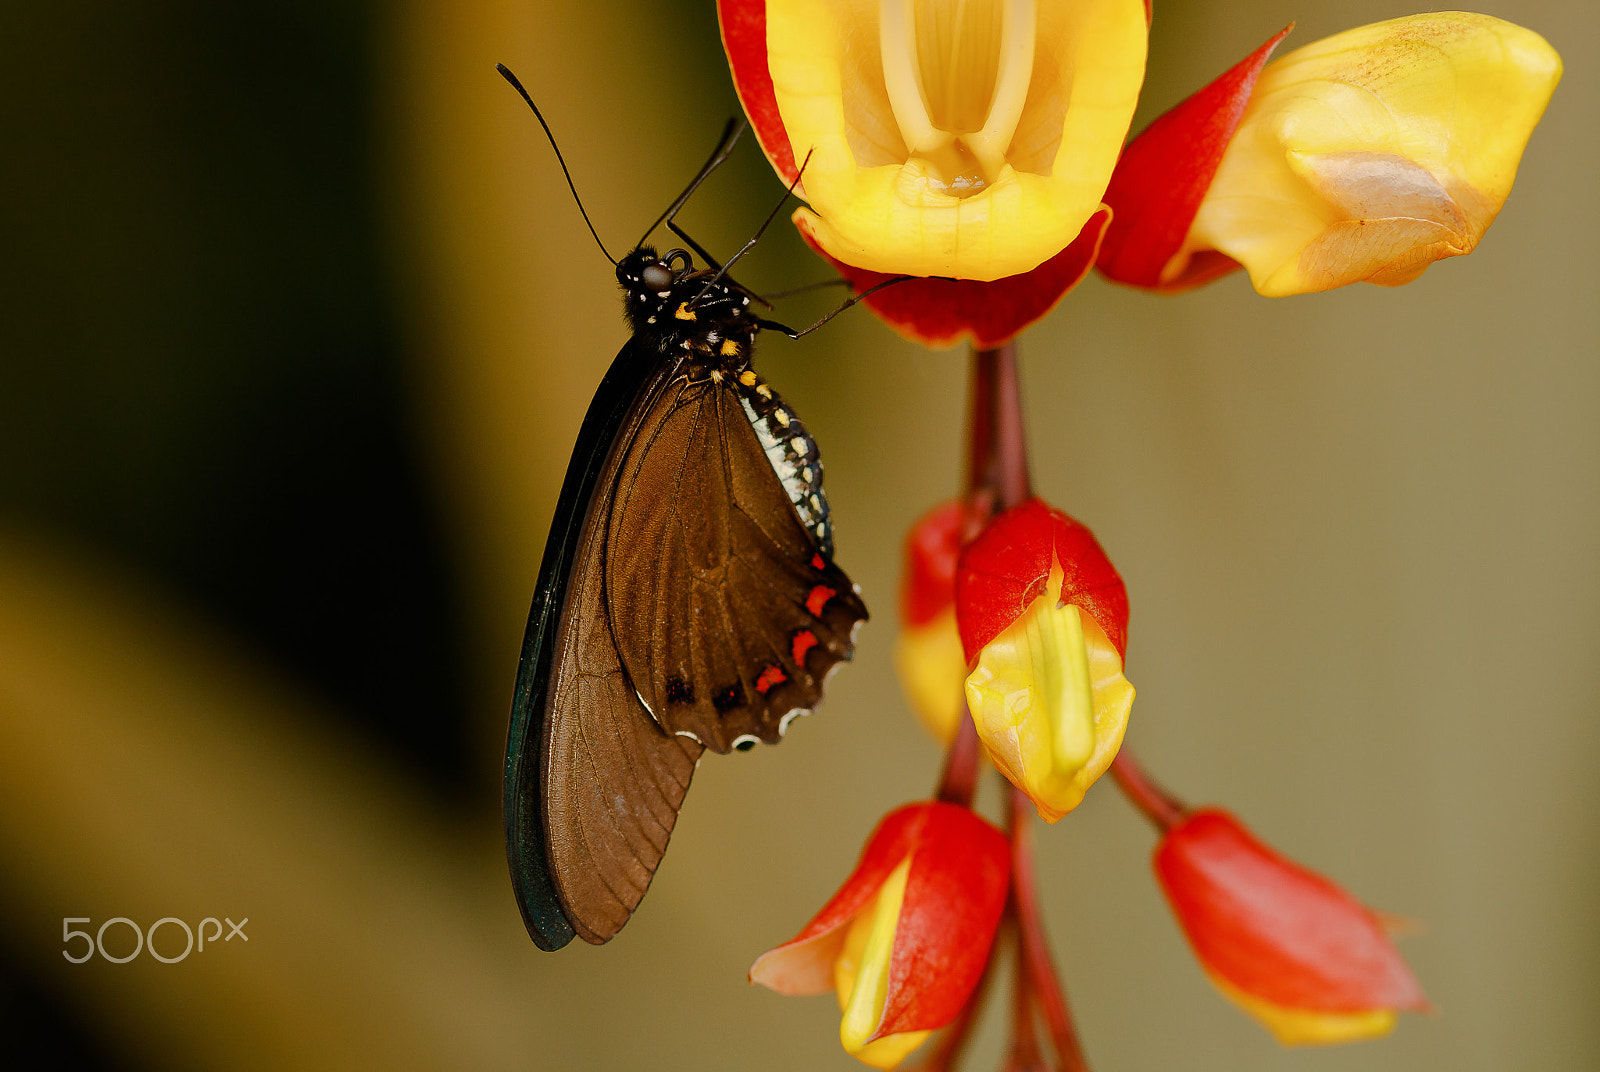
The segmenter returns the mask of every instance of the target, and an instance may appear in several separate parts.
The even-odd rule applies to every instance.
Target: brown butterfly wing
[[[562,909],[577,935],[596,945],[610,939],[624,925],[644,895],[662,857],[702,748],[696,741],[666,733],[653,720],[630,685],[614,643],[604,607],[605,526],[622,459],[648,417],[648,404],[636,404],[622,419],[588,497],[561,604],[563,612],[556,630],[542,720],[539,779],[544,843],[550,879]],[[664,390],[669,371],[658,367],[636,397],[646,401]]]
[[[808,711],[819,701],[828,672],[852,655],[854,629],[868,615],[848,577],[824,556],[815,533],[801,519],[740,401],[740,387],[726,377],[721,382],[680,380],[656,399],[621,467],[607,542],[606,597],[616,648],[633,687],[661,725],[675,734],[686,733],[718,753],[757,739],[776,742],[792,715]],[[767,405],[781,405],[763,384]],[[815,488],[820,503],[820,465]]]

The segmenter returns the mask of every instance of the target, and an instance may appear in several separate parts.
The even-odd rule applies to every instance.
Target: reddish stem
[[[979,742],[974,722],[963,706],[963,717],[959,718],[956,734],[950,744],[936,795],[939,800],[970,808],[975,795],[979,753]]]
[[[991,514],[1031,498],[1031,493],[1015,343],[1008,343],[996,349],[973,352],[967,483],[967,498],[980,525]]]
[[[1125,795],[1163,832],[1185,819],[1188,813],[1186,806],[1153,780],[1127,749],[1123,749],[1112,763],[1111,772]]]
[[[1034,1028],[1032,1002],[1032,987],[1020,941],[1015,969],[1016,977],[1012,1000],[1012,1034],[1006,1072],[1038,1072],[1042,1065],[1042,1056]],[[1010,909],[1015,912],[1014,902]]]
[[[1019,976],[1025,978],[1047,1026],[1062,1072],[1088,1072],[1088,1068],[1071,1019],[1064,992],[1051,957],[1039,907],[1032,857],[1032,804],[1024,793],[1014,789],[1010,793],[1009,825],[1013,854],[1012,896],[1017,916],[1019,935]]]

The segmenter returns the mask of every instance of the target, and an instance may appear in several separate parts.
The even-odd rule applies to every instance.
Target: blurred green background
[[[292,1],[266,4],[64,2],[0,7],[0,310],[0,1032],[10,1051],[62,1068],[847,1068],[830,999],[786,1000],[743,983],[750,960],[797,930],[844,876],[875,819],[932,786],[940,756],[903,708],[890,668],[899,539],[913,517],[957,488],[965,357],[917,350],[857,313],[800,342],[765,340],[760,365],[825,445],[839,554],[877,615],[823,708],[777,748],[704,763],[651,896],[614,944],[540,955],[522,933],[500,856],[497,771],[523,619],[567,454],[594,386],[624,337],[610,270],[592,245],[531,115],[492,70],[505,61],[547,110],[601,235],[620,248],[667,204],[736,108],[709,4]],[[1134,612],[1127,674],[1141,692],[1127,743],[1181,796],[1226,804],[1274,844],[1382,908],[1426,922],[1404,947],[1441,1014],[1405,1020],[1393,1039],[1329,1051],[1285,1052],[1215,995],[1188,954],[1148,874],[1149,830],[1109,788],[1039,838],[1045,907],[1091,1061],[1099,1069],[1594,1069],[1600,1057],[1593,996],[1600,987],[1600,704],[1600,295],[1595,126],[1600,14],[1579,0],[1479,4],[1545,34],[1569,65],[1501,218],[1474,255],[1436,266],[1412,286],[1267,301],[1240,278],[1161,300],[1090,280],[1021,343],[1038,491],[1093,526],[1128,581]],[[1290,45],[1412,10],[1385,2],[1159,2],[1140,126],[1297,17]],[[62,961],[61,919],[249,917],[248,936],[173,964]],[[737,248],[782,192],[750,145],[691,204],[683,222],[712,251]],[[775,290],[826,277],[787,226],[777,226],[740,275]],[[970,1068],[994,1067],[999,1028],[988,1027]],[[791,323],[827,306],[814,296],[785,309]]]

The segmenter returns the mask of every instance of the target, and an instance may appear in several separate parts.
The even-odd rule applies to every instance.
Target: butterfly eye
[[[661,262],[656,262],[645,267],[640,275],[646,288],[657,291],[666,290],[672,285],[674,278],[674,273],[667,265]]]

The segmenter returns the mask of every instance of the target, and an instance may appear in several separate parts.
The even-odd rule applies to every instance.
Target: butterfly
[[[752,296],[690,241],[711,267],[697,269],[688,251],[640,245],[614,263],[632,335],[605,374],[583,421],[556,507],[524,638],[508,736],[504,782],[504,821],[512,884],[529,934],[542,950],[559,949],[576,936],[598,945],[615,936],[638,906],[667,847],[685,793],[703,750],[723,753],[781,739],[791,720],[816,706],[830,672],[853,655],[855,632],[868,615],[855,585],[833,561],[833,537],[817,445],[797,415],[751,367],[754,338],[765,327],[781,328],[752,311]],[[663,218],[667,220],[732,146],[727,133],[711,161]]]

